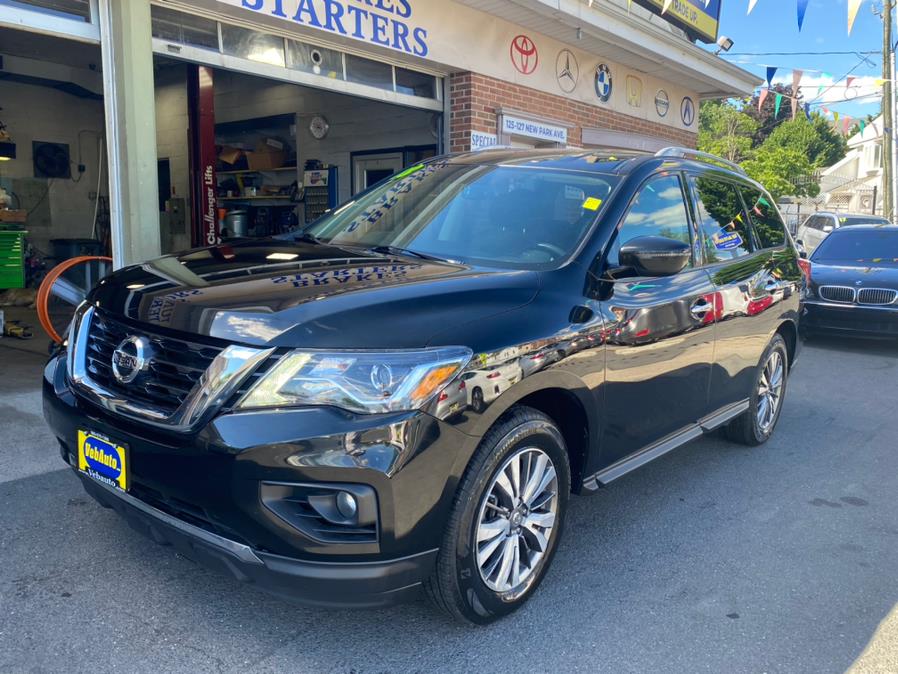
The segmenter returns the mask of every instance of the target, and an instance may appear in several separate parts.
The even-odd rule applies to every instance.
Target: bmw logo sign
[[[598,98],[603,102],[608,102],[611,96],[613,84],[611,71],[607,65],[603,63],[596,68],[595,79],[595,91]]]
[[[114,377],[119,382],[123,384],[131,383],[149,366],[150,358],[150,347],[143,338],[131,335],[122,341],[113,352],[111,359],[111,365]]]

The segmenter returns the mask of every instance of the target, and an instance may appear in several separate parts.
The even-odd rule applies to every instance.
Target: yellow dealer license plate
[[[128,473],[127,450],[125,446],[116,443],[104,435],[90,431],[78,430],[78,467],[79,471],[108,486],[124,491],[128,489]]]

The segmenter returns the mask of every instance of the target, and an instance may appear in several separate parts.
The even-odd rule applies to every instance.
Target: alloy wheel
[[[785,364],[782,354],[774,349],[770,354],[761,373],[758,389],[757,420],[760,430],[765,433],[770,429],[776,419],[782,397],[785,372]]]
[[[485,497],[479,511],[476,532],[476,562],[483,582],[492,590],[499,593],[506,593],[524,584],[532,575],[547,551],[555,527],[558,505],[558,480],[554,464],[548,455],[540,448],[528,447],[517,450],[508,458],[494,476],[485,493]]]

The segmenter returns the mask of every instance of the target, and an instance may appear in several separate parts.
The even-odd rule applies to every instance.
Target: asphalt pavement
[[[304,672],[365,674],[379,672],[844,672],[898,672],[898,344],[822,340],[808,343],[795,370],[778,430],[768,445],[750,450],[715,437],[699,440],[619,480],[595,496],[574,499],[565,536],[548,578],[530,602],[512,617],[483,629],[457,625],[433,611],[425,601],[374,611],[331,611],[290,606],[209,571],[134,533],[117,515],[94,504],[59,458],[56,443],[42,422],[39,396],[40,356],[0,346],[0,672]]]

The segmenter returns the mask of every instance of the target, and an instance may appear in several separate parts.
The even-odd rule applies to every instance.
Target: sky
[[[871,12],[873,5],[881,9],[881,1],[864,0],[850,36],[847,32],[847,0],[810,0],[802,29],[799,33],[797,21],[797,0],[759,0],[750,15],[746,15],[749,0],[722,0],[720,32],[735,41],[725,60],[735,63],[766,80],[766,66],[779,67],[773,83],[792,84],[793,69],[804,70],[801,87],[805,100],[812,102],[812,110],[822,107],[856,118],[879,114],[881,87],[876,86],[875,80],[881,77],[882,20]],[[772,55],[771,52],[816,52],[811,54]],[[849,72],[856,78],[848,88],[846,76]],[[827,55],[818,52],[853,52],[849,54]],[[829,88],[818,98],[821,84]],[[859,52],[877,52],[865,55]]]

